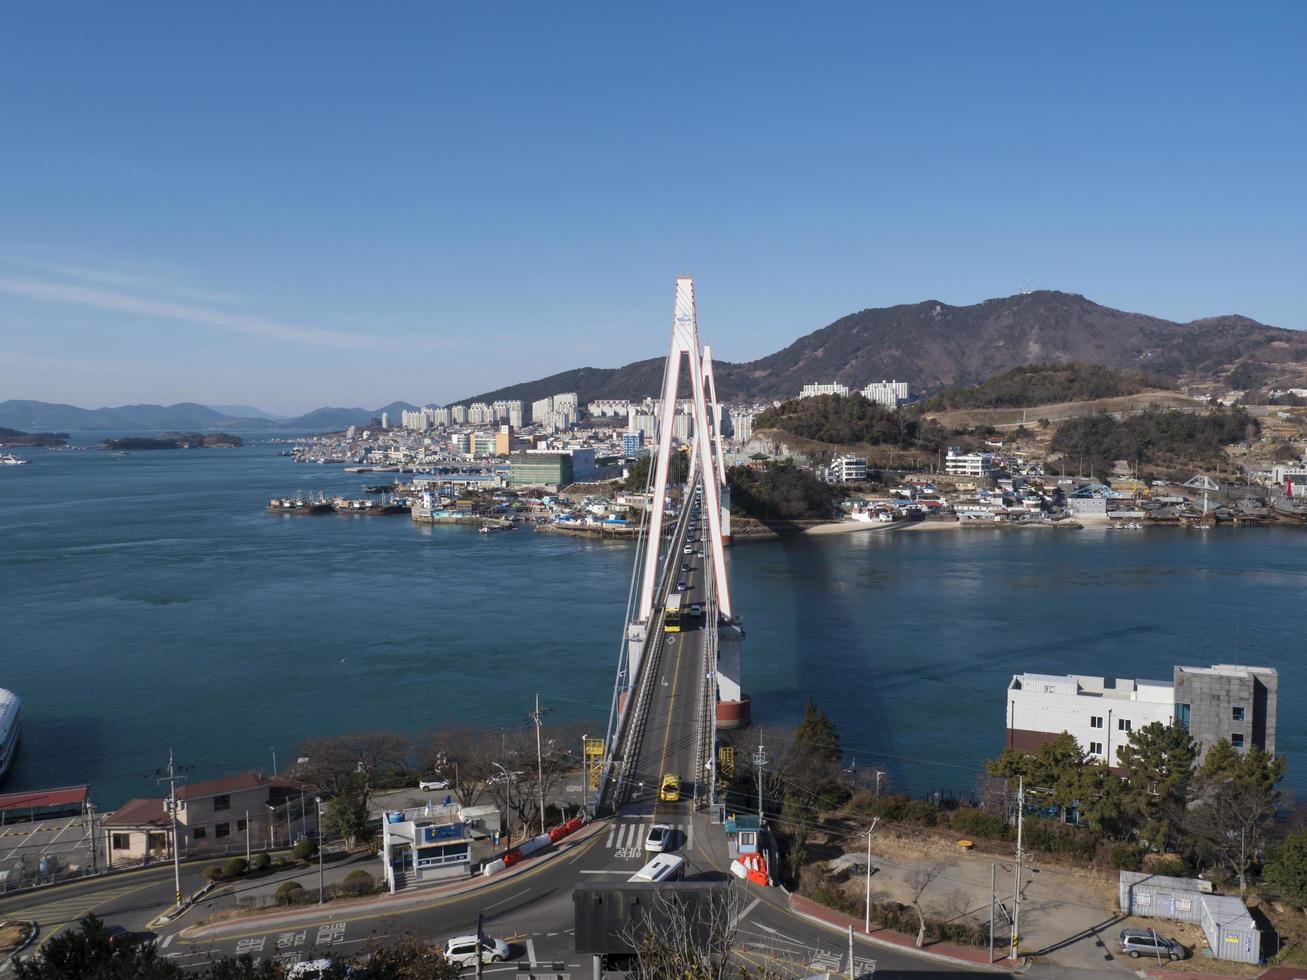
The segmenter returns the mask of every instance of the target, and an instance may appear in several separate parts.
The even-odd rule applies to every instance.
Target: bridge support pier
[[[717,728],[745,728],[750,724],[751,703],[749,697],[741,691],[741,673],[742,647],[744,636],[741,626],[731,623],[725,623],[718,626],[717,643],[717,682],[718,702],[716,706]]]

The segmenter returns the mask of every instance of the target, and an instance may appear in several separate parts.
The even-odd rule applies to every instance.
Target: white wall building
[[[805,398],[823,395],[837,395],[843,397],[847,397],[850,391],[846,385],[835,383],[828,384],[820,383],[805,384],[800,393],[800,398]]]
[[[850,456],[840,456],[833,460],[829,469],[829,478],[832,483],[862,482],[867,479],[868,465],[866,458]]]
[[[587,413],[593,418],[623,418],[627,417],[630,406],[629,400],[623,399],[598,399],[587,404]]]
[[[1006,746],[1031,752],[1063,731],[1073,735],[1083,749],[1096,759],[1118,768],[1117,749],[1128,740],[1131,731],[1154,722],[1170,724],[1174,716],[1174,691],[1172,682],[1117,678],[1112,681],[1099,677],[1026,673],[1013,676],[1007,690]]]
[[[864,397],[871,401],[892,409],[909,400],[908,382],[882,380],[878,382],[873,382],[864,387],[861,392]]]
[[[449,408],[450,420],[450,424],[465,424],[467,421],[467,406],[456,405]]]
[[[994,455],[990,453],[963,453],[955,447],[950,447],[945,460],[946,474],[957,476],[986,477],[992,475]]]
[[[730,416],[734,439],[740,443],[747,441],[752,435],[754,424],[754,413],[731,410]]]

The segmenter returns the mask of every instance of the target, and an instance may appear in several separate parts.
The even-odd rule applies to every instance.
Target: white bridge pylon
[[[710,553],[719,610],[728,621],[732,618],[731,600],[725,564],[721,509],[721,489],[725,483],[719,426],[719,415],[711,369],[710,351],[699,346],[693,279],[684,275],[677,278],[670,349],[665,373],[656,450],[653,499],[649,506],[649,525],[636,621],[647,625],[653,611],[667,497],[668,476],[683,357],[688,361],[692,391],[692,408],[695,436],[693,440],[694,462],[703,478],[705,512],[709,522]],[[713,403],[710,417],[709,397]]]

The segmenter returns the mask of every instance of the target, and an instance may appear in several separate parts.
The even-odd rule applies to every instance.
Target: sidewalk
[[[1024,960],[1015,962],[1003,957],[990,964],[988,950],[953,945],[948,943],[937,943],[924,948],[917,948],[914,938],[876,926],[869,934],[863,930],[863,921],[844,914],[796,894],[789,895],[790,908],[796,914],[843,931],[852,927],[854,936],[874,945],[879,945],[945,963],[961,963],[971,967],[1006,974],[1022,968],[1028,962]]]
[[[409,889],[393,895],[376,896],[355,901],[338,901],[320,906],[291,908],[260,915],[243,915],[216,922],[187,926],[177,934],[184,940],[191,941],[236,938],[247,933],[291,928],[320,922],[325,919],[347,919],[356,914],[395,913],[419,909],[431,904],[493,886],[539,868],[551,860],[583,846],[608,829],[607,819],[592,822],[575,834],[538,855],[527,859],[491,877],[472,877],[448,885]]]

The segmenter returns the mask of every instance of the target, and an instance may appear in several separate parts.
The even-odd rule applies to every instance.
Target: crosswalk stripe
[[[618,825],[611,825],[608,833],[604,847],[607,849],[611,849],[618,830]]]

